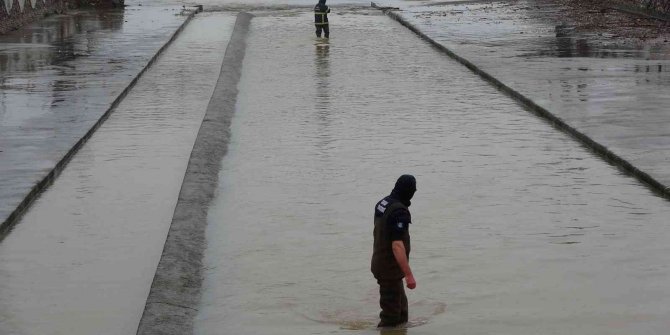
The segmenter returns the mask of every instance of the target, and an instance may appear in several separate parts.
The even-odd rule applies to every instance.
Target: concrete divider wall
[[[203,259],[206,243],[205,233],[209,205],[215,196],[222,159],[226,153],[230,136],[230,126],[236,103],[238,91],[237,86],[241,76],[241,69],[246,47],[246,39],[252,15],[247,13],[238,13],[232,35],[226,49],[218,79],[192,150],[168,234],[138,329],[137,334],[169,334],[180,335],[193,333],[194,321],[200,301],[203,276]]]
[[[613,152],[603,145],[595,141],[585,134],[579,131],[549,111],[521,93],[508,86],[479,67],[428,36],[419,29],[405,19],[392,8],[379,6],[375,3],[371,1],[371,6],[381,10],[388,16],[392,18],[415,33],[438,49],[463,65],[503,92],[511,97],[527,109],[551,123],[556,128],[570,135],[611,164],[640,181],[655,193],[667,199],[670,199],[670,186],[662,183]]]

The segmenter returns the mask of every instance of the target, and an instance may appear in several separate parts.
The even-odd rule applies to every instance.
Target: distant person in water
[[[409,289],[415,289],[416,281],[409,265],[410,243],[409,226],[411,222],[411,216],[408,208],[411,204],[411,199],[416,191],[416,178],[411,175],[402,175],[397,180],[391,194],[380,200],[375,206],[373,235],[374,241],[371,270],[379,285],[381,311],[380,316],[381,320],[377,327],[395,327],[408,321],[408,302],[403,286],[402,278],[405,278],[406,284]]]
[[[328,18],[327,14],[330,13],[330,8],[325,4],[327,0],[319,0],[318,4],[314,8],[314,15],[315,20],[316,32],[317,37],[321,37],[323,31],[325,38],[329,38],[329,25]]]

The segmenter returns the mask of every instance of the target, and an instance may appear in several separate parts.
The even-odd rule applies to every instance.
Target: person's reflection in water
[[[320,104],[329,104],[329,79],[330,75],[329,52],[329,43],[317,43],[315,51],[316,55],[315,59],[316,77],[316,89],[317,103],[319,103],[318,109],[323,109],[324,106]]]
[[[315,64],[315,110],[319,135],[319,139],[316,144],[319,154],[323,158],[328,158],[328,152],[329,144],[333,141],[330,130],[331,126],[330,95],[330,72],[329,49],[329,44],[325,43],[320,43],[315,46],[315,56],[314,60]]]

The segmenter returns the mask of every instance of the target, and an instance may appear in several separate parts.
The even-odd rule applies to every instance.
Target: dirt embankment
[[[630,2],[637,4],[648,10],[655,11],[666,15],[670,14],[670,0],[637,0],[633,1],[629,1]]]
[[[614,38],[636,39],[642,41],[659,39],[662,43],[670,40],[670,15],[663,14],[662,10],[670,10],[670,0],[620,0],[616,1],[606,0],[554,0],[567,8],[560,19],[568,24],[575,27],[576,31],[584,33],[593,33],[597,34],[606,33]]]

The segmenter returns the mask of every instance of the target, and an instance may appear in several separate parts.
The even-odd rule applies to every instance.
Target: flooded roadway
[[[339,9],[329,45],[314,41],[309,13],[277,13],[252,19],[229,151],[220,174],[219,193],[208,216],[206,271],[202,304],[196,325],[196,334],[349,334],[353,331],[376,335],[377,287],[369,271],[374,203],[391,189],[396,177],[403,173],[416,174],[419,188],[413,201],[412,262],[419,288],[410,292],[410,328],[401,332],[409,334],[601,334],[662,333],[668,328],[670,311],[668,203],[527,111],[387,17],[373,11]]]
[[[75,157],[56,181],[38,200],[0,245],[0,334],[83,334],[135,334],[170,224],[188,159],[208,102],[211,96],[235,17],[227,14],[212,15],[204,14],[194,19],[153,67],[147,72],[117,109]]]
[[[35,184],[44,178],[73,146],[100,118],[120,94],[185,20],[177,6],[145,8],[132,6],[123,11],[77,11],[69,15],[54,15],[34,23],[20,30],[0,36],[0,225],[4,222],[23,200]]]
[[[376,334],[377,288],[368,270],[371,247],[372,207],[401,173],[415,173],[420,186],[412,208],[414,214],[412,263],[420,286],[410,293],[410,334],[600,334],[663,333],[669,327],[668,204],[526,111],[377,11],[341,8],[334,11],[333,37],[329,45],[315,45],[310,14],[295,10],[262,13],[253,19],[229,154],[223,161],[218,197],[209,214],[206,282],[196,330],[200,334],[242,333],[259,334]],[[216,77],[215,67],[234,17],[211,12],[206,19],[183,33],[177,55],[166,54],[164,68],[159,64],[88,144],[0,246],[0,333],[14,334],[134,334],[174,206],[193,138]]]
[[[576,32],[574,26],[567,25],[565,16],[584,14],[562,7],[551,1],[430,1],[390,1],[402,8],[401,15],[427,35],[556,115],[570,125],[620,156],[664,185],[670,186],[670,122],[668,86],[670,82],[670,43],[666,37],[654,40],[630,40],[602,29],[587,33]],[[649,24],[647,20],[639,19],[637,25]],[[604,11],[593,15],[609,15],[610,11]]]

